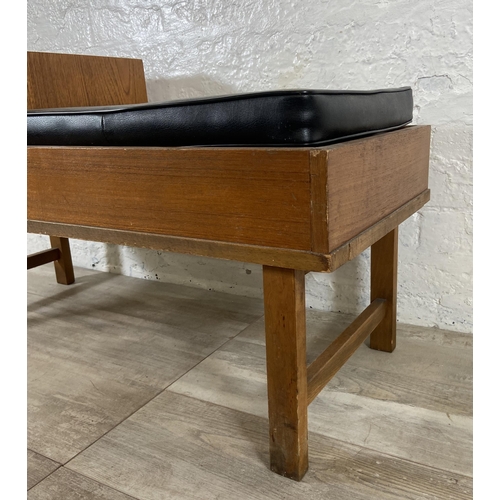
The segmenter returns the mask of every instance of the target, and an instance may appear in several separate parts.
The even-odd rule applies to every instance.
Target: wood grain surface
[[[142,60],[137,59],[119,58],[40,52],[27,52],[27,109],[93,106],[120,104],[136,104],[148,101]],[[60,258],[54,262],[57,283],[71,285],[75,280],[68,238],[51,235],[51,244],[60,250]],[[64,193],[56,188],[51,194],[55,203],[64,203]]]
[[[329,250],[334,250],[424,191],[428,188],[429,151],[430,145],[430,126],[410,126],[396,131],[331,146],[328,150],[328,206]]]
[[[166,251],[238,261],[306,271],[312,270],[321,271],[328,271],[330,264],[330,256],[311,252],[290,249],[276,248],[200,239],[180,237],[111,229],[36,221],[29,220],[28,225],[28,232],[43,234],[54,234],[82,240],[99,241],[108,243]]]
[[[328,239],[328,215],[328,163],[327,165],[328,154],[328,150],[318,150],[312,149],[310,153],[311,198],[311,250],[327,254],[330,251]]]
[[[334,271],[347,262],[351,260],[368,248],[373,245],[387,234],[392,231],[413,214],[425,205],[430,200],[430,190],[427,189],[388,215],[354,237],[344,244],[330,252],[330,257],[329,270]]]
[[[382,299],[375,299],[347,328],[343,333],[339,336],[309,365],[307,370],[308,402],[310,404],[325,386],[355,352],[367,337],[383,319],[386,313],[387,305],[386,301]]]
[[[144,103],[148,101],[142,59],[119,58],[43,52],[27,52],[27,109],[92,106],[100,106],[118,104],[133,104]]]
[[[266,331],[267,385],[269,414],[270,454],[270,466],[272,471],[295,480],[300,481],[308,468],[307,380],[305,313],[305,288],[304,273],[301,271],[264,266],[263,271],[265,319]]]
[[[371,246],[371,251],[370,264],[371,268],[370,277],[370,290],[371,300],[381,299],[385,299],[387,304],[387,308],[383,319],[370,335],[370,348],[387,352],[393,352],[396,347],[397,296],[398,247],[398,229],[397,227]]]
[[[328,150],[261,148],[160,148],[28,147],[28,218],[37,221],[259,246],[307,251],[324,255],[337,250],[397,212],[403,216],[403,208],[427,191],[429,130],[425,127],[409,127],[408,130],[393,132],[334,146]]]
[[[306,250],[310,250],[310,187],[308,153],[304,151],[257,149],[222,149],[218,148],[196,149],[167,148],[29,147],[28,152],[28,219],[53,222],[258,245]]]
[[[78,239],[104,242],[145,248],[248,262],[277,267],[290,268],[306,271],[328,272],[333,271],[354,258],[417,211],[429,200],[430,192],[427,190],[345,244],[326,255],[313,252],[216,241],[120,230],[28,220],[28,232],[48,234]]]

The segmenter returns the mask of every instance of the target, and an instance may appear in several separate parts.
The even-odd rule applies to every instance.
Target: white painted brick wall
[[[472,0],[383,0],[367,2],[312,0],[305,1],[291,0],[186,0],[182,1],[114,0],[28,0],[28,50],[143,58],[150,101],[287,88],[369,89],[410,85],[414,91],[414,123],[433,125],[430,179],[432,201],[400,227],[399,320],[420,325],[432,325],[459,331],[472,332]],[[261,271],[259,266],[92,243],[72,241],[75,265],[150,279],[156,279],[247,295],[261,295]],[[309,274],[307,278],[308,304],[314,308],[358,313],[368,302],[368,256],[366,252],[333,274]],[[29,235],[29,252],[46,247],[46,237]]]

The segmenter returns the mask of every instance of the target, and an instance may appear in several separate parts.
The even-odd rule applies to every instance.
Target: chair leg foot
[[[75,279],[69,242],[68,238],[63,238],[52,236],[50,236],[50,242],[52,247],[59,248],[61,255],[60,259],[54,261],[54,265],[56,276],[57,283],[68,285],[74,283]]]

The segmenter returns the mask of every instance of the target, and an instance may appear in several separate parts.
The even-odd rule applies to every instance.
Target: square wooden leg
[[[289,478],[300,481],[308,468],[307,391],[306,341],[305,320],[305,285],[304,272],[300,271],[264,266],[263,270],[264,280],[264,292],[268,394],[270,443],[270,467],[272,471]]]
[[[379,298],[387,300],[387,308],[386,313],[383,319],[370,336],[370,348],[388,352],[394,351],[396,344],[397,288],[398,241],[398,226],[378,241],[371,248],[371,301]]]
[[[67,238],[63,238],[50,236],[51,247],[55,248],[59,248],[61,256],[58,260],[54,261],[55,272],[56,274],[56,279],[58,283],[68,285],[74,283],[75,280],[70,248],[69,241]]]

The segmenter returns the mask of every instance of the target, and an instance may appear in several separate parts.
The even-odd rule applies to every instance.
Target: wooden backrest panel
[[[37,52],[28,52],[27,57],[28,96],[27,108],[31,109],[88,106],[98,106],[120,104],[137,104],[147,102],[147,93],[142,60],[135,59]]]

